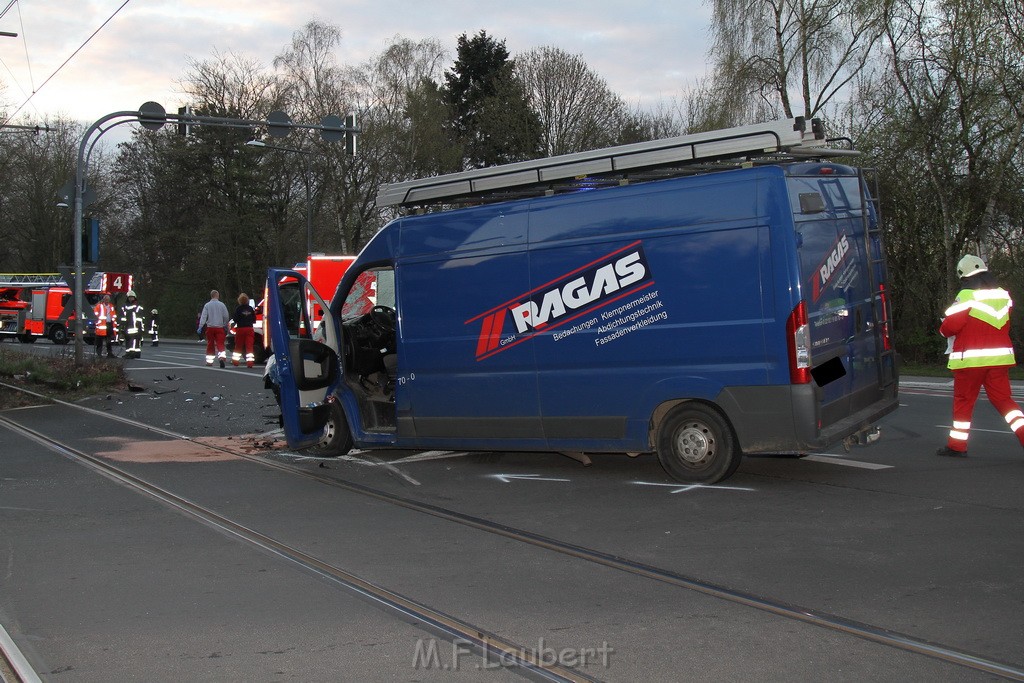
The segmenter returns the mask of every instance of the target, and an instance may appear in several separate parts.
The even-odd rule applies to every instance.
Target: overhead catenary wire
[[[24,102],[20,105],[5,119],[0,124],[5,124],[14,118],[31,100],[40,90],[44,87],[97,35],[131,0],[125,0],[72,54],[31,93]]]
[[[5,6],[3,10],[0,10],[0,18],[1,20],[5,14],[19,1],[17,0],[10,0],[10,2]]]
[[[34,77],[32,71],[32,66],[27,43],[27,35],[25,31],[23,18],[22,15],[20,2],[18,8],[19,26],[20,24],[23,47],[25,52],[26,64],[28,72],[31,91],[35,92]]]

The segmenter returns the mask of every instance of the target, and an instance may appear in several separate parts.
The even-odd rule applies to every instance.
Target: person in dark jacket
[[[247,368],[253,368],[255,363],[254,346],[254,325],[256,318],[256,314],[250,303],[249,297],[245,293],[241,293],[237,300],[238,305],[235,310],[232,320],[235,328],[235,342],[232,357],[232,364],[238,367],[244,355]]]
[[[1016,364],[1009,332],[1012,301],[1007,291],[999,286],[982,259],[973,255],[966,255],[958,262],[957,271],[961,279],[961,289],[954,304],[947,309],[939,332],[952,340],[948,364],[954,375],[953,420],[946,445],[935,453],[940,456],[965,457],[974,406],[983,386],[989,399],[1024,447],[1024,413],[1011,396],[1009,368]]]

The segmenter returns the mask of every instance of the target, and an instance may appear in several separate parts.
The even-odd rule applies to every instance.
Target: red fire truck
[[[54,344],[67,344],[74,329],[74,323],[69,325],[68,320],[74,309],[67,305],[73,296],[71,289],[60,274],[20,274],[0,274],[0,338],[13,337],[24,343],[32,343],[41,337],[49,338]],[[117,295],[133,289],[133,275],[125,273],[96,272],[92,277],[84,290],[83,305],[91,308],[105,294]]]
[[[304,276],[323,299],[330,300],[342,277],[356,256],[328,255],[318,253],[309,255],[306,262],[296,264],[292,269]],[[254,351],[257,363],[265,362],[268,352],[263,333],[263,326],[265,307],[265,297],[254,305],[256,312]],[[316,307],[313,296],[309,294],[305,303],[314,330],[323,317],[323,311]],[[225,344],[230,354],[234,349],[234,327],[233,321]]]

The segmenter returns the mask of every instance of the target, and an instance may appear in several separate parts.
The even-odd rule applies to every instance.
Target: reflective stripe
[[[1003,327],[1008,321],[1013,302],[1005,289],[997,288],[996,289],[974,290],[963,290],[958,293],[956,302],[945,311],[946,316],[965,311],[969,311],[970,316],[987,323],[998,329]]]
[[[1024,413],[1020,410],[1012,410],[1005,415],[1004,418],[1008,423],[1012,423],[1015,419],[1024,418]]]
[[[971,349],[959,352],[954,352],[950,354],[950,359],[962,360],[977,358],[982,358],[996,356],[1013,355],[1013,347],[999,347],[1001,348],[981,349]]]
[[[952,370],[977,367],[992,367],[1016,364],[1012,346],[1003,348],[973,349],[950,353],[947,367]]]
[[[1012,431],[1016,432],[1024,426],[1024,418],[1015,421],[1010,424]]]
[[[953,421],[953,429],[960,430],[970,430],[971,424],[968,420],[967,422],[961,421]]]
[[[964,441],[968,441],[969,434],[966,432],[951,430],[949,433],[949,438],[955,440]]]

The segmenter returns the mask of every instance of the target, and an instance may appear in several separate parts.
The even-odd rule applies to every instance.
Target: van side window
[[[394,271],[390,268],[371,268],[360,274],[346,296],[342,309],[342,318],[346,319],[367,314],[376,306],[383,306],[395,309],[395,299]]]
[[[283,321],[291,339],[305,336],[305,330],[309,329],[309,323],[306,317],[303,302],[302,290],[298,282],[288,282],[280,285],[279,290],[281,298]]]
[[[820,181],[819,185],[833,212],[859,210],[861,206],[860,194],[856,178],[835,178]]]

